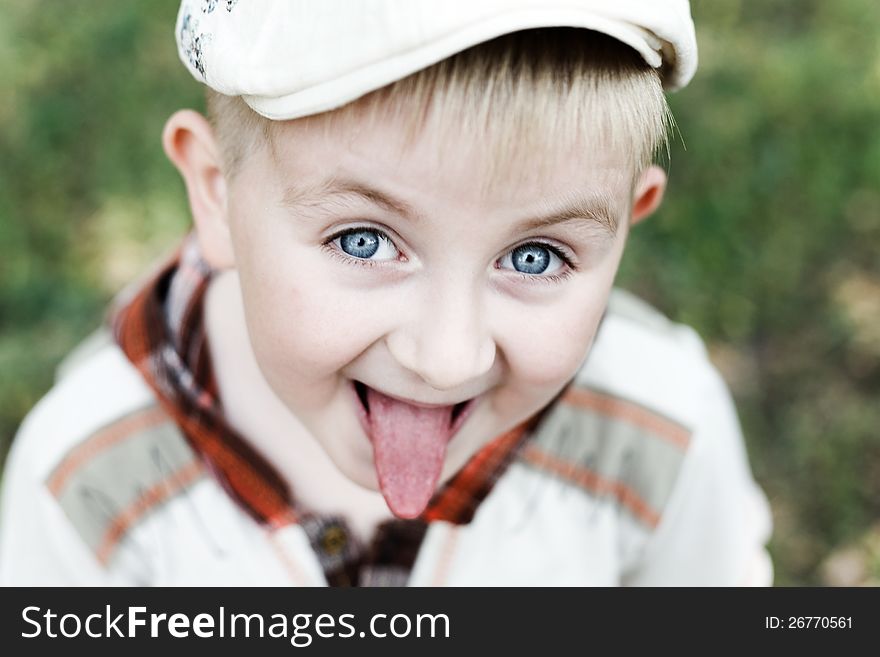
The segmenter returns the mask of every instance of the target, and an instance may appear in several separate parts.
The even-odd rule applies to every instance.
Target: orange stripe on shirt
[[[522,455],[525,460],[562,478],[577,484],[585,489],[598,495],[606,494],[614,497],[640,519],[653,528],[659,523],[660,515],[645,502],[635,490],[621,481],[603,477],[594,471],[580,465],[576,465],[547,453],[534,445],[530,444],[524,448]]]
[[[613,417],[637,426],[655,435],[680,448],[686,449],[690,441],[690,431],[681,425],[660,415],[650,411],[634,403],[613,396],[582,388],[571,387],[562,397],[562,402],[571,406],[595,411],[601,414]]]
[[[106,565],[115,547],[131,526],[147,513],[151,509],[174,495],[195,481],[203,473],[203,466],[200,460],[195,460],[178,470],[148,489],[136,500],[114,517],[107,530],[97,551],[97,557],[100,563]]]
[[[121,441],[149,428],[170,420],[161,407],[154,405],[131,414],[103,428],[71,451],[56,468],[48,480],[47,485],[50,491],[54,496],[58,497],[67,481],[73,474],[101,452]]]

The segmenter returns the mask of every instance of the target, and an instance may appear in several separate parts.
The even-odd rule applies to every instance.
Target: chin
[[[356,468],[352,471],[340,468],[340,470],[352,483],[365,490],[372,492],[379,492],[380,490],[375,470],[371,462],[368,472],[359,471],[360,469]]]
[[[336,469],[348,480],[359,487],[369,491],[378,492],[380,489],[374,463],[372,448],[366,436],[360,436],[360,428],[355,428],[354,434],[346,433],[351,436],[350,440],[330,445],[323,443],[322,448]]]

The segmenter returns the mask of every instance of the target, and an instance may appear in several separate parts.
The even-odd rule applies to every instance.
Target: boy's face
[[[369,130],[339,129],[327,136],[297,121],[282,126],[272,149],[265,148],[248,158],[228,189],[228,221],[249,335],[258,364],[272,390],[309,430],[345,476],[367,488],[382,489],[393,510],[404,517],[418,514],[436,484],[447,480],[482,446],[543,408],[573,376],[588,353],[607,300],[625,242],[631,190],[629,173],[605,154],[586,147],[580,154],[550,157],[552,151],[504,163],[503,173],[487,183],[493,153],[464,134],[438,142],[429,124],[415,143],[406,146],[392,123]]]

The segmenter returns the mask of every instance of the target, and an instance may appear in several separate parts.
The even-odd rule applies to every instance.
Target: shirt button
[[[348,539],[347,535],[344,529],[337,525],[331,525],[323,530],[320,540],[321,548],[327,555],[334,556],[339,554],[345,549]]]

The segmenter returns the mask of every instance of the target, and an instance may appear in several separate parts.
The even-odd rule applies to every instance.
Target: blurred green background
[[[690,87],[670,99],[680,130],[670,161],[671,185],[662,211],[632,234],[619,281],[674,318],[693,325],[702,335],[737,399],[755,474],[770,498],[776,527],[771,547],[778,584],[880,584],[880,4],[875,0],[695,0],[693,8],[700,46],[701,68]],[[67,351],[99,324],[108,298],[174,245],[190,224],[183,186],[162,152],[159,139],[165,118],[180,106],[202,107],[202,91],[178,61],[172,35],[177,1],[123,2],[104,0],[52,4],[6,0],[0,13],[0,387],[0,459],[5,453],[23,416],[51,386],[54,368]]]

